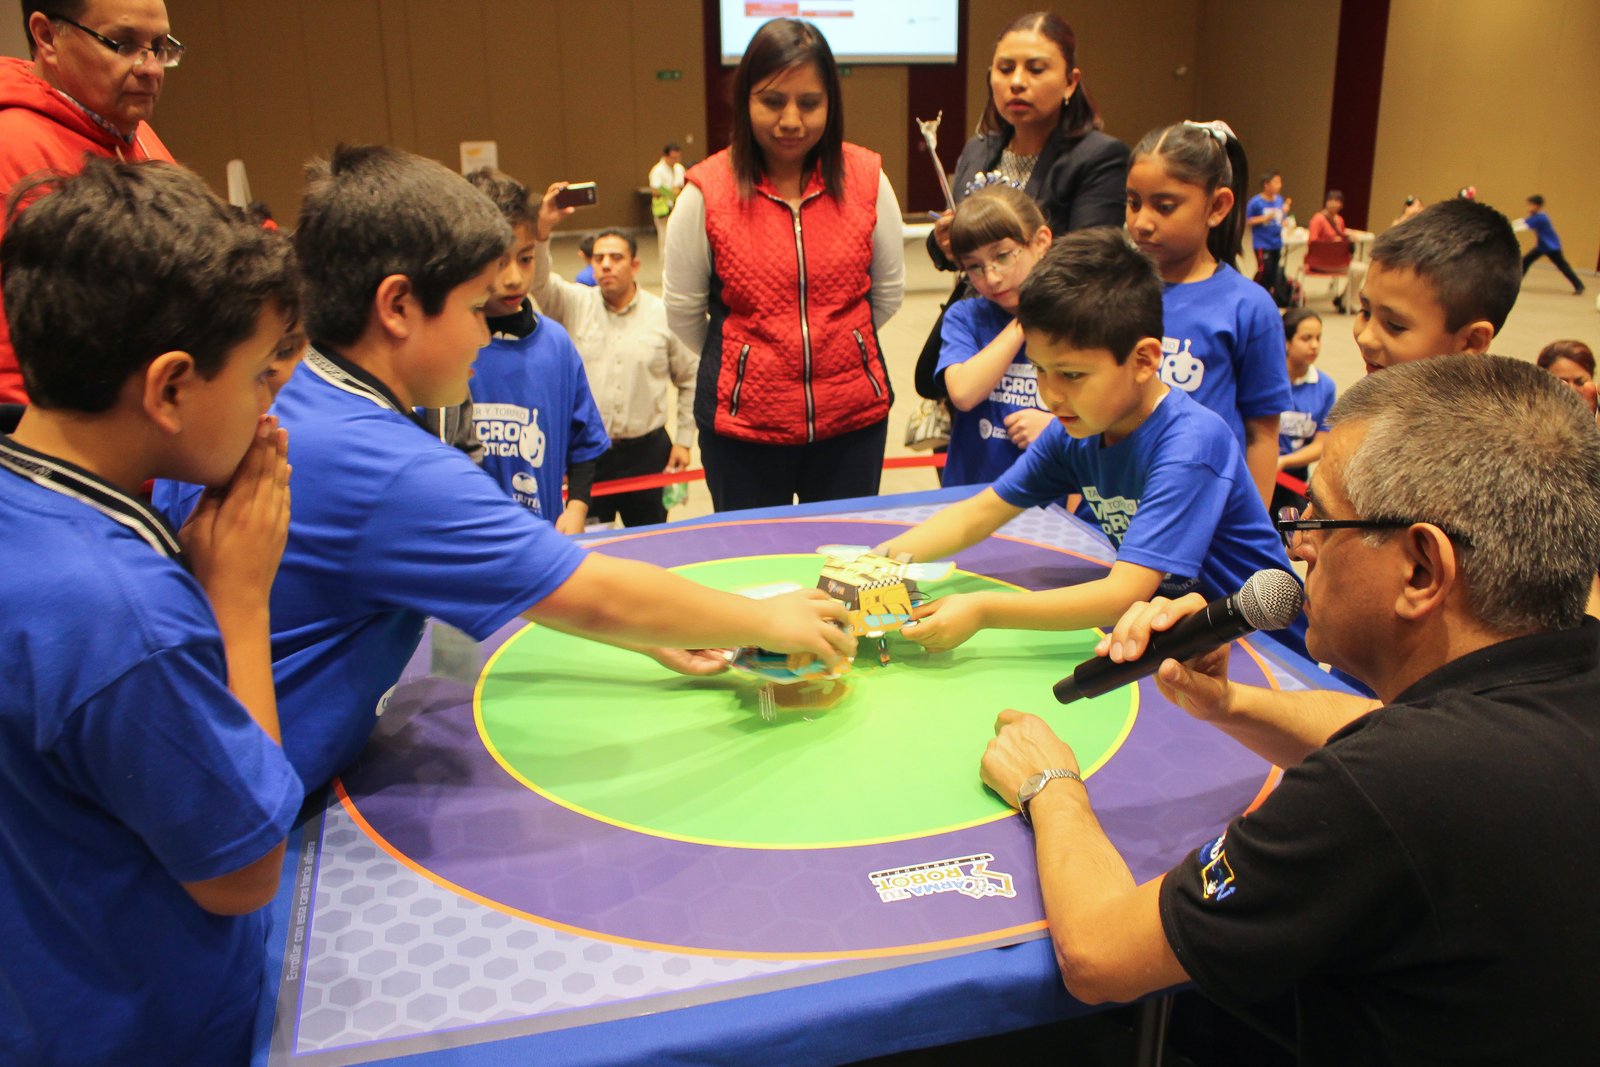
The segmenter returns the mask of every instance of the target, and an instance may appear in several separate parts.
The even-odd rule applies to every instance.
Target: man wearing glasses
[[[1305,562],[1309,650],[1369,685],[1378,701],[1330,692],[1277,693],[1228,681],[1225,651],[1161,667],[1156,680],[1167,699],[1286,769],[1281,783],[1257,810],[1234,821],[1163,876],[1139,886],[1098,825],[1074,755],[1039,719],[1007,710],[981,765],[987,784],[1032,814],[1043,895],[1066,986],[1082,1000],[1127,1000],[1186,981],[1299,1052],[1301,1064],[1586,1063],[1600,1043],[1600,1016],[1590,1004],[1600,935],[1592,898],[1600,870],[1600,624],[1584,615],[1600,549],[1600,431],[1573,391],[1525,361],[1467,354],[1407,363],[1362,380],[1339,399],[1307,512],[1278,522],[1294,554]],[[1150,636],[1202,605],[1196,595],[1132,607],[1097,649],[1117,660],[1138,657]]]
[[[32,61],[0,57],[0,206],[23,176],[42,170],[77,173],[86,154],[135,161],[154,159],[172,162],[172,156],[149,125],[168,68],[177,66],[185,48],[170,34],[166,9],[161,0],[24,0],[21,4]],[[0,403],[26,403],[26,395],[0,307]],[[0,235],[5,224],[0,213]]]

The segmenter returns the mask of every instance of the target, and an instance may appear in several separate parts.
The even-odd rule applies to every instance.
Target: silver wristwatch
[[[1019,812],[1024,822],[1031,825],[1029,806],[1031,802],[1044,788],[1050,780],[1059,778],[1073,780],[1082,783],[1083,779],[1078,773],[1062,768],[1052,768],[1032,775],[1023,781],[1017,795],[1017,804]]]

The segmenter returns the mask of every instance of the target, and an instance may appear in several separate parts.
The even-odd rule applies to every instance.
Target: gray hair
[[[1403,364],[1366,377],[1341,396],[1330,415],[1330,423],[1365,423],[1366,434],[1341,471],[1345,497],[1364,519],[1429,521],[1454,536],[1466,585],[1468,609],[1483,625],[1502,633],[1573,628],[1580,624],[1600,556],[1600,435],[1594,418],[1573,389],[1527,362],[1489,355],[1456,355]]]

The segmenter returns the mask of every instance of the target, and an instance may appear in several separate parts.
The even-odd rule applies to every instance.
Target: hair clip
[[[1225,148],[1229,139],[1238,140],[1237,136],[1228,124],[1222,120],[1212,120],[1208,122],[1198,122],[1191,120],[1184,120],[1182,126],[1202,130],[1214,137],[1219,144]]]
[[[987,172],[981,172],[974,176],[968,183],[964,194],[969,195],[983,188],[996,185],[1006,185],[1019,190],[1025,189],[1023,184],[1009,177],[999,170]]]

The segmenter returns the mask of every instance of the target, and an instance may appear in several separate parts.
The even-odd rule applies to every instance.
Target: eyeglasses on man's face
[[[1303,533],[1309,531],[1335,529],[1399,529],[1409,527],[1423,521],[1410,519],[1376,520],[1348,519],[1304,519],[1300,510],[1294,507],[1285,507],[1280,510],[1274,524],[1287,550],[1293,551],[1301,545]],[[1465,545],[1470,543],[1466,536],[1455,533],[1436,523],[1431,524],[1453,539]]]
[[[159,66],[170,69],[178,66],[186,50],[183,44],[168,34],[147,45],[142,45],[132,41],[115,41],[65,16],[53,14],[52,19],[70,25],[89,36],[106,48],[136,68],[143,65],[147,53]]]

